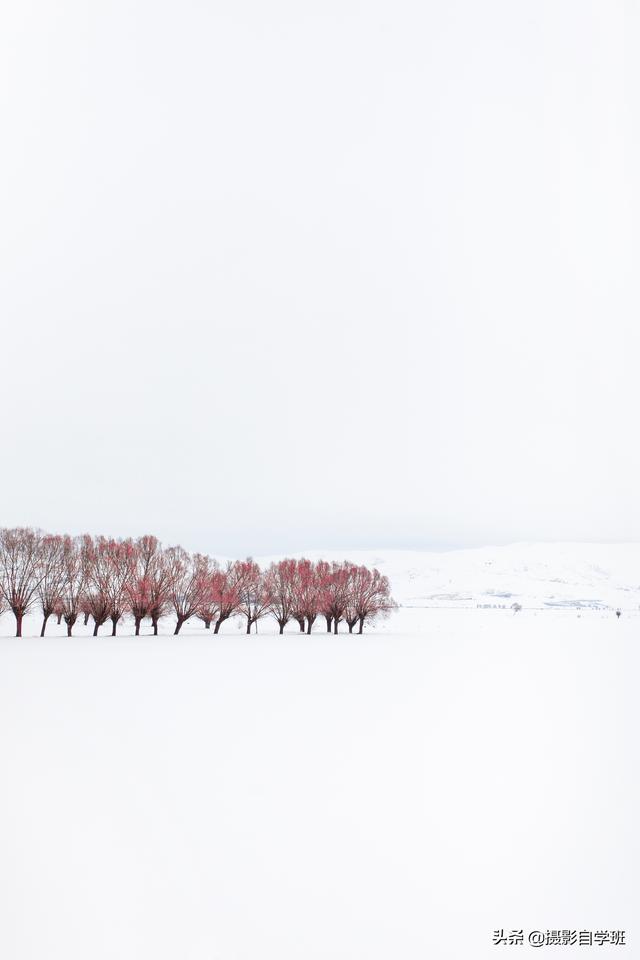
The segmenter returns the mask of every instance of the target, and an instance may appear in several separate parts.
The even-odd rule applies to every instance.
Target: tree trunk
[[[282,634],[284,633],[285,622],[279,622],[279,633]]]
[[[252,621],[251,618],[247,617],[247,623],[246,634],[250,634],[251,632]]]
[[[70,637],[72,636],[72,627],[73,625],[71,623],[67,623],[67,636]]]
[[[334,634],[338,634],[339,619],[337,617],[335,618],[334,619]]]
[[[98,634],[99,625],[97,621],[95,621],[94,624],[93,636],[97,638]]]
[[[218,619],[215,624],[214,629],[214,634],[218,634],[219,632],[220,626],[223,621],[220,619]]]
[[[50,614],[48,613],[43,615],[43,620],[40,634],[40,638],[45,636],[46,627]]]
[[[304,617],[297,617],[296,619],[299,625],[300,630],[301,634],[305,632],[305,621]]]
[[[178,635],[182,626],[184,622],[184,618],[182,618],[178,617],[176,625],[174,632],[174,635]]]
[[[84,616],[84,626],[87,626],[88,624],[89,619],[90,615],[89,613],[85,613]]]
[[[348,625],[349,633],[352,634],[353,632],[353,628],[355,624],[355,621],[348,621]]]
[[[332,617],[325,615],[326,625],[327,629],[327,633],[331,633],[332,629]]]
[[[153,617],[152,616],[153,635],[156,636],[158,635],[158,619]]]
[[[111,636],[117,636],[116,632],[117,624],[119,617],[117,616],[111,616],[112,626],[112,632]]]
[[[359,626],[358,633],[361,634],[363,633],[364,619],[364,617],[361,617],[359,621]]]
[[[313,620],[312,618],[308,618],[307,621],[307,629],[306,631],[307,635],[311,634],[312,630]]]
[[[16,637],[22,637],[22,632],[23,612],[14,612],[16,619]]]
[[[135,619],[135,636],[139,636],[140,632],[140,627],[142,618],[138,616],[138,617],[133,618]]]
[[[60,625],[62,621],[62,613],[58,613],[57,616],[57,624]]]
[[[207,619],[204,620],[205,629],[210,629],[211,624],[211,620]]]

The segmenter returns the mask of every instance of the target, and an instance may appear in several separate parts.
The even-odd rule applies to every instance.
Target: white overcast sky
[[[96,0],[4,0],[0,16],[0,169],[2,469],[1,523],[126,535],[152,531],[168,542],[234,555],[312,548],[398,546],[450,547],[522,539],[640,539],[638,213],[640,77],[638,71],[640,5],[622,0],[288,0]]]

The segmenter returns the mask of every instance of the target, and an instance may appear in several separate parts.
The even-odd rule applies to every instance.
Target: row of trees
[[[153,535],[124,540],[86,535],[79,537],[51,535],[27,528],[0,529],[0,599],[3,609],[10,609],[16,618],[16,636],[22,636],[23,617],[35,608],[42,614],[41,637],[52,615],[65,622],[69,637],[79,617],[87,625],[92,618],[94,637],[102,626],[110,621],[113,637],[122,618],[132,616],[137,636],[144,619],[149,619],[156,636],[160,619],[172,614],[176,617],[175,635],[190,618],[197,617],[217,634],[221,625],[232,616],[245,617],[247,634],[265,615],[275,618],[281,634],[288,623],[296,620],[302,632],[310,633],[317,618],[324,618],[327,631],[337,633],[341,621],[362,634],[365,624],[389,613],[396,605],[391,597],[388,578],[373,569],[348,563],[286,559],[273,563],[264,571],[251,559],[222,564],[203,554],[191,554],[179,546],[164,548]]]

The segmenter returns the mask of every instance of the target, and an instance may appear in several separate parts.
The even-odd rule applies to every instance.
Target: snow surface
[[[497,927],[627,929],[630,947],[579,948],[604,958],[637,955],[635,922],[640,875],[638,750],[640,650],[640,547],[632,545],[531,545],[437,554],[382,551],[374,555],[405,606],[375,632],[357,636],[277,634],[267,622],[250,638],[232,623],[216,638],[194,623],[179,637],[130,636],[65,639],[54,624],[49,638],[10,639],[11,618],[0,621],[0,957],[9,960],[348,960],[495,958],[490,936]],[[546,606],[553,599],[623,606],[619,622],[610,609]],[[507,608],[478,609],[488,595]],[[513,615],[513,597],[525,608]]]

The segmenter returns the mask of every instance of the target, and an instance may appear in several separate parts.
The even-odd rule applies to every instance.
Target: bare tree
[[[390,584],[388,578],[380,573],[376,568],[370,569],[362,566],[352,568],[348,605],[356,613],[359,624],[358,632],[362,634],[365,622],[373,622],[376,618],[388,616],[397,606],[390,593]]]
[[[333,631],[337,635],[339,624],[344,616],[348,600],[349,582],[352,565],[346,561],[342,563],[333,562],[328,570],[323,569],[321,597],[321,608],[327,621],[328,632],[331,628],[329,624],[333,623]]]
[[[171,610],[171,585],[166,554],[162,550],[154,561],[150,569],[148,577],[149,583],[149,605],[147,613],[151,620],[153,629],[153,634],[157,636],[159,620]]]
[[[167,549],[166,556],[169,601],[175,613],[177,620],[174,634],[177,635],[185,622],[196,614],[201,601],[203,587],[209,566],[207,558],[201,555],[192,556],[181,547],[175,546]]]
[[[284,633],[284,628],[294,615],[296,605],[295,600],[296,561],[292,559],[285,559],[276,563],[272,563],[265,576],[265,586],[269,601],[269,610],[278,623],[280,635]]]
[[[109,618],[112,623],[112,636],[116,636],[118,623],[125,613],[127,608],[128,588],[135,565],[136,553],[134,545],[131,539],[123,540],[111,540],[106,541],[106,554],[107,592],[109,603]]]
[[[204,558],[200,575],[200,585],[198,601],[198,607],[196,611],[196,616],[203,622],[205,629],[209,630],[212,622],[216,622],[218,615],[218,606],[215,595],[214,573],[218,570],[218,566],[217,561]]]
[[[214,570],[212,578],[212,586],[213,598],[217,611],[217,617],[214,629],[216,635],[219,631],[221,624],[238,611],[240,604],[240,585],[239,578],[243,569],[236,563],[229,562],[224,569],[218,568]]]
[[[128,607],[134,617],[135,635],[139,635],[142,620],[147,616],[151,618],[154,632],[157,636],[158,618],[166,612],[167,602],[167,583],[166,566],[160,542],[153,535],[145,535],[135,542],[135,555],[130,575],[125,586]]]
[[[63,559],[64,581],[61,597],[61,603],[62,615],[67,627],[67,636],[72,636],[72,630],[82,609],[85,592],[87,573],[86,538],[80,538],[74,539],[67,536],[63,542]]]
[[[64,550],[64,538],[60,536],[44,535],[40,544],[39,570],[37,595],[43,618],[40,636],[44,637],[49,617],[59,609],[62,615],[61,602],[61,597],[65,583]]]
[[[266,589],[264,575],[256,562],[249,558],[245,561],[238,561],[238,589],[239,599],[238,612],[247,619],[246,633],[250,635],[252,626],[265,616],[269,609],[269,595]]]
[[[310,634],[318,614],[321,595],[321,581],[315,564],[304,558],[297,561],[295,592],[296,618],[300,624],[302,630],[306,629],[307,634]]]
[[[333,618],[329,610],[329,598],[327,589],[331,578],[331,566],[327,561],[319,560],[314,566],[315,576],[319,592],[317,600],[318,611],[325,617],[326,627],[326,632],[331,634],[333,622]]]
[[[16,637],[22,637],[23,618],[35,601],[42,574],[40,563],[40,551],[43,535],[38,531],[28,528],[0,529],[0,591],[6,603],[16,617]]]
[[[87,577],[87,590],[84,602],[85,624],[90,614],[94,622],[93,637],[97,636],[99,629],[109,618],[112,606],[110,586],[111,575],[110,542],[105,536],[94,538],[85,538]]]

